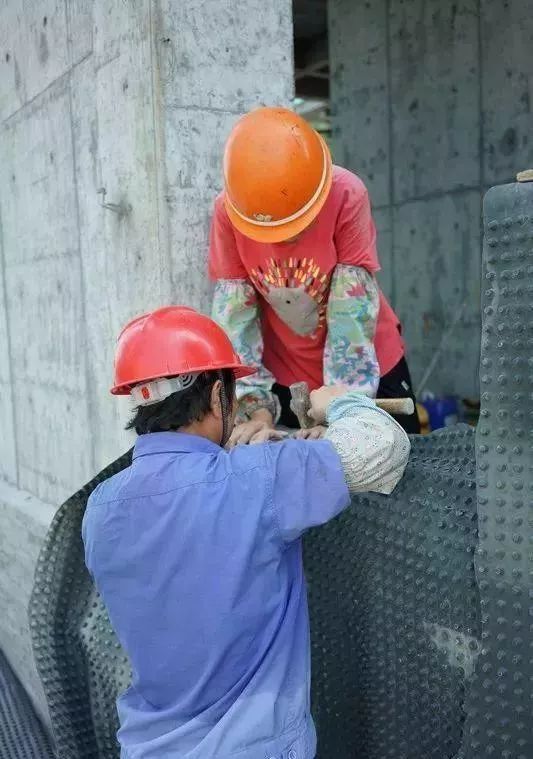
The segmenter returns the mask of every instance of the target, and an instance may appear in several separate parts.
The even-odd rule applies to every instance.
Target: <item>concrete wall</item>
[[[458,0],[448,3],[437,0],[375,0],[368,2],[329,0],[329,20],[331,87],[334,128],[333,142],[336,161],[359,173],[369,186],[379,232],[379,248],[383,269],[381,282],[403,322],[416,386],[448,325],[453,321],[462,302],[467,305],[429,385],[436,391],[478,395],[481,198],[488,186],[512,180],[517,171],[533,166],[533,0]]]
[[[235,119],[250,107],[264,103],[286,103],[292,94],[292,21],[290,0],[267,4],[254,0],[126,1],[120,0],[8,0],[0,5],[0,255],[0,553],[0,644],[42,711],[46,712],[30,658],[26,610],[39,544],[57,504],[132,443],[123,430],[129,404],[109,397],[114,343],[120,326],[130,317],[167,302],[184,303],[209,309],[209,289],[205,275],[206,243],[210,207],[221,182],[221,146]],[[102,200],[123,207],[123,214],[102,207]]]

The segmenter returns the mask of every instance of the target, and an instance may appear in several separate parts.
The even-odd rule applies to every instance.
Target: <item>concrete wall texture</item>
[[[291,0],[265,4],[257,0],[141,0],[132,4],[119,0],[8,0],[0,5],[0,420],[0,609],[0,644],[43,714],[47,711],[34,674],[28,637],[26,610],[38,548],[56,505],[132,443],[123,429],[130,405],[109,397],[115,337],[120,327],[131,317],[164,303],[183,303],[209,310],[209,287],[205,276],[206,244],[210,207],[221,184],[222,143],[238,115],[262,103],[287,103],[293,94]],[[103,202],[122,207],[122,213],[102,207]]]
[[[415,387],[422,376],[447,326],[452,323],[463,301],[466,307],[429,384],[437,392],[478,395],[480,315],[481,198],[488,186],[513,180],[516,172],[533,166],[533,0],[378,0],[355,2],[348,0],[329,0],[331,92],[334,124],[333,142],[336,161],[359,173],[368,185],[375,212],[382,269],[381,283],[403,322]]]

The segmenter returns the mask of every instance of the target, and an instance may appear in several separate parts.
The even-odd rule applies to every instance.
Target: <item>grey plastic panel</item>
[[[464,753],[465,759],[532,759],[533,755],[533,183],[515,183],[493,188],[486,194],[484,205],[484,277],[481,367],[481,416],[476,438],[478,506],[480,527],[476,569],[480,590],[482,618],[482,648],[467,702]]]
[[[320,738],[320,756],[365,759],[416,757],[449,758],[458,750],[461,737],[465,689],[478,651],[479,607],[473,564],[477,525],[475,503],[474,438],[471,428],[459,427],[424,438],[414,438],[410,464],[402,482],[391,497],[375,495],[353,499],[352,508],[330,525],[309,535],[305,543],[305,560],[310,588],[310,606],[313,634],[313,706]],[[66,502],[57,513],[39,561],[31,607],[32,630],[37,663],[44,682],[61,759],[117,756],[115,697],[128,683],[129,667],[83,564],[80,527],[88,496],[98,482],[130,463],[126,454]]]
[[[0,651],[0,759],[53,759],[54,754],[48,737],[26,693],[12,671],[4,655]]]
[[[448,759],[456,754],[461,744],[464,697],[479,650],[479,602],[473,562],[477,533],[473,431],[468,427],[458,427],[423,438],[412,438],[412,458],[403,479],[391,497],[376,495],[354,499],[352,507],[333,523],[311,535],[305,546],[305,561],[310,590],[313,676],[313,708],[319,734],[319,758],[338,757],[345,759]]]
[[[481,417],[474,451],[474,433],[470,428],[458,427],[413,440],[412,455],[405,477],[391,497],[375,495],[354,498],[351,508],[333,523],[305,538],[305,555],[312,627],[313,707],[319,734],[320,759],[533,759],[533,392],[533,185],[509,185],[489,191],[485,204],[485,231]],[[128,664],[84,567],[80,528],[87,498],[97,483],[130,463],[128,453],[73,496],[58,511],[39,560],[31,608],[34,649],[48,699],[61,759],[117,758],[115,697],[128,683]]]
[[[130,464],[132,456],[129,452],[111,464],[63,504],[55,515],[38,561],[30,607],[30,622],[35,659],[47,697],[59,759],[90,759],[118,757],[116,735],[117,723],[115,697],[128,683],[129,672],[124,655],[110,625],[107,614],[96,595],[84,562],[81,525],[88,497],[98,484]]]

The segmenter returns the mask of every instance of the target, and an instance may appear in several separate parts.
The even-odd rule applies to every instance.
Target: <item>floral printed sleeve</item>
[[[370,397],[375,397],[379,383],[380,373],[374,345],[374,338],[379,307],[379,290],[374,276],[362,267],[350,265],[338,265],[333,273],[327,309],[328,332],[324,352],[324,381],[326,385],[341,384]]]
[[[244,364],[257,368],[256,374],[237,381],[237,396],[239,403],[238,421],[246,421],[254,411],[264,407],[270,411],[275,421],[279,418],[280,410],[279,401],[272,391],[272,386],[275,381],[273,376],[262,364],[263,344],[260,321],[258,296],[252,284],[244,279],[218,279],[215,285],[212,314],[213,318],[225,330]]]

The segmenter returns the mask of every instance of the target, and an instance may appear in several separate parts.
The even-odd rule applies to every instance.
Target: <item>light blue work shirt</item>
[[[238,447],[229,453],[205,438],[167,431],[138,437],[131,466],[98,486],[90,497],[83,523],[86,563],[103,598],[115,630],[130,659],[133,672],[132,686],[117,700],[121,726],[118,734],[124,759],[314,759],[317,738],[310,713],[310,649],[307,599],[300,537],[307,528],[327,522],[350,503],[339,456],[329,441],[295,441]]]

